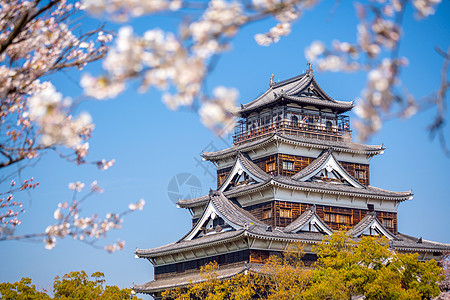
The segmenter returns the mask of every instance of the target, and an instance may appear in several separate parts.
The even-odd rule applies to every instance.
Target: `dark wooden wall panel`
[[[312,206],[312,204],[307,204],[294,202],[276,201],[270,201],[272,202],[245,207],[245,209],[251,213],[257,218],[266,224],[275,227],[286,227],[303,213],[305,212],[307,208]],[[350,229],[361,221],[369,211],[369,210],[351,208],[337,207],[332,206],[316,205],[316,212],[334,231],[344,227]],[[395,234],[397,233],[397,214],[392,212],[377,211],[377,217],[389,231]],[[343,216],[349,221],[347,222],[337,222],[327,221],[324,214],[333,214]],[[281,209],[286,209],[290,211],[291,218],[281,217],[280,213]],[[272,211],[270,218],[264,218],[264,211]],[[393,225],[389,227],[385,225],[390,223]]]
[[[311,163],[316,158],[284,154],[274,154],[255,160],[254,163],[264,171],[275,176],[280,175],[291,176],[299,172]],[[354,177],[360,182],[365,185],[370,185],[370,173],[368,164],[360,164],[341,161],[342,166]],[[230,167],[217,171],[217,185],[218,188],[231,170],[231,167]],[[293,163],[293,170],[287,170],[283,169],[283,161]],[[275,170],[269,170],[269,166],[273,163],[275,164]]]

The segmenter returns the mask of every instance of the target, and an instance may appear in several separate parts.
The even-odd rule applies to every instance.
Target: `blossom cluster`
[[[112,253],[119,250],[123,250],[125,246],[125,241],[121,240],[117,240],[115,243],[106,245],[105,244],[104,248],[108,253]]]
[[[84,217],[80,215],[80,206],[83,200],[94,193],[101,193],[102,189],[98,187],[97,181],[94,181],[91,185],[89,193],[81,200],[77,200],[76,194],[81,193],[86,184],[81,182],[69,183],[69,189],[74,191],[75,196],[71,203],[67,202],[63,202],[59,203],[57,208],[53,214],[54,219],[58,221],[58,223],[51,225],[46,228],[44,241],[46,249],[51,249],[55,247],[57,239],[62,239],[68,237],[93,245],[101,238],[106,237],[107,233],[112,230],[121,228],[123,220],[123,216],[135,210],[142,210],[146,202],[142,199],[136,203],[129,204],[129,209],[121,213],[107,213],[105,218],[101,219],[95,214],[89,217]],[[109,252],[124,249],[125,241],[118,241],[118,242],[104,246],[104,249]]]
[[[353,44],[336,40],[332,42],[332,47],[328,48],[321,41],[314,41],[305,51],[306,58],[318,65],[319,69],[329,71],[367,71],[367,86],[362,93],[355,111],[361,120],[355,123],[361,139],[365,140],[372,134],[380,129],[386,113],[397,114],[403,117],[408,117],[414,114],[418,108],[417,101],[400,86],[399,73],[401,69],[408,65],[408,60],[398,55],[398,44],[402,35],[401,26],[402,28],[401,17],[405,12],[404,1],[393,0],[389,1],[373,1],[366,5],[356,4],[356,10],[361,22],[357,27],[357,42]],[[427,1],[412,1],[419,17],[425,17],[434,13],[436,5],[440,2],[439,0]]]
[[[253,0],[254,10],[263,14],[273,14],[274,18],[279,22],[266,33],[255,34],[255,39],[258,44],[262,46],[268,46],[273,43],[277,43],[282,36],[290,35],[292,23],[300,18],[302,12],[306,9],[316,5],[318,1],[314,0],[304,1],[300,1],[292,0],[288,1],[270,0]]]
[[[125,0],[83,0],[83,8],[88,9],[94,14],[101,15],[105,13],[111,16],[118,21],[125,21],[129,19],[129,17],[138,17],[144,15],[144,14],[155,13],[167,10],[174,11],[178,10],[182,4],[182,0],[157,0],[147,1]]]
[[[46,78],[52,73],[74,67],[81,69],[88,63],[102,58],[106,53],[112,36],[98,28],[80,36],[73,33],[78,24],[72,23],[71,19],[82,15],[80,3],[69,3],[65,0],[52,1],[46,5],[37,1],[10,0],[0,2],[0,96],[1,105],[0,116],[0,144],[3,154],[0,158],[0,167],[5,167],[20,161],[37,157],[41,151],[61,145],[70,148],[77,157],[76,162],[83,163],[89,146],[82,142],[88,139],[93,126],[89,114],[83,113],[75,118],[70,113],[72,101],[63,98]]]
[[[302,10],[315,4],[314,0],[306,1],[291,0],[287,1],[271,0],[256,0],[247,4],[237,1],[213,0],[206,2],[191,3],[186,1],[167,0],[147,1],[122,1],[108,0],[98,1],[84,0],[82,5],[95,14],[104,14],[132,17],[164,11],[170,13],[174,11],[185,12],[191,17],[189,21],[182,23],[178,32],[167,32],[157,28],[146,31],[142,36],[137,36],[129,25],[120,29],[114,46],[108,54],[102,65],[107,74],[95,77],[85,73],[82,83],[86,95],[100,99],[112,98],[124,90],[126,81],[140,79],[140,91],[144,92],[152,86],[163,91],[162,100],[170,109],[176,109],[182,106],[192,106],[198,101],[199,113],[205,125],[217,131],[233,127],[228,125],[237,93],[228,92],[218,97],[214,89],[212,95],[202,89],[204,81],[215,58],[230,48],[230,41],[238,32],[240,27],[272,14],[278,22],[268,33],[256,35],[257,43],[265,45],[278,41],[280,37],[289,34],[292,22],[298,19]],[[223,95],[231,98],[224,100]]]
[[[214,89],[213,94],[214,96],[212,100],[205,103],[200,109],[199,114],[203,123],[208,127],[217,129],[217,132],[225,132],[224,129],[229,128],[234,128],[235,119],[232,113],[231,113],[235,107],[239,94],[237,90],[235,89],[226,88],[221,86]]]
[[[50,82],[46,82],[43,86],[41,91],[31,97],[28,101],[28,109],[23,115],[39,126],[40,144],[44,146],[51,146],[60,144],[64,145],[68,148],[75,148],[80,159],[87,155],[88,144],[84,142],[90,137],[94,126],[90,116],[87,112],[81,113],[76,119],[67,113],[71,105],[71,99],[62,99],[62,94],[58,92]]]
[[[36,188],[40,184],[34,181],[34,178],[30,178],[22,181],[23,182],[18,184],[13,180],[10,182],[8,192],[0,194],[0,233],[0,238],[12,235],[16,227],[23,222],[17,217],[21,214],[26,213],[21,202],[14,200],[13,192],[28,190]],[[1,197],[1,196],[5,195],[7,197]]]

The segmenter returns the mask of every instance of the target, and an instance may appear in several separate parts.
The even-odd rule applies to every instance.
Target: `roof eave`
[[[353,196],[365,198],[369,198],[387,200],[398,201],[400,202],[408,200],[411,196],[411,194],[406,195],[392,196],[387,196],[362,193],[352,192],[347,192],[334,190],[322,189],[319,187],[315,188],[309,187],[305,187],[293,185],[286,183],[280,182],[276,180],[272,180],[273,184],[281,187],[290,188],[298,190],[321,193],[332,194],[336,194],[348,196]]]
[[[386,148],[379,144],[379,148],[373,149],[357,149],[347,148],[336,146],[329,146],[325,145],[313,144],[307,142],[293,141],[286,137],[281,136],[278,134],[274,133],[271,137],[260,144],[257,144],[241,148],[243,149],[231,149],[237,147],[235,146],[231,147],[229,152],[222,154],[214,155],[213,152],[205,152],[200,155],[206,160],[212,161],[217,161],[226,158],[230,157],[235,156],[238,151],[243,152],[247,152],[252,150],[263,146],[272,142],[276,139],[276,140],[296,145],[321,149],[333,148],[336,151],[341,152],[345,152],[355,154],[360,154],[374,156],[383,153]]]
[[[166,255],[168,255],[182,252],[194,250],[199,248],[203,248],[206,244],[209,246],[217,245],[225,243],[231,241],[237,240],[244,236],[245,229],[240,232],[237,231],[237,234],[234,236],[213,242],[206,242],[202,243],[192,246],[187,245],[187,246],[172,250],[166,251],[168,250],[163,250],[152,253],[147,254],[143,253],[138,253],[139,250],[136,250],[135,253],[139,258],[154,258]],[[144,251],[148,251],[152,249],[145,249],[147,250],[142,250]]]

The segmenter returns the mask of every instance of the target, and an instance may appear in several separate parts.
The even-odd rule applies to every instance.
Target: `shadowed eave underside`
[[[271,143],[278,142],[311,148],[323,149],[327,149],[331,147],[335,151],[345,152],[355,154],[362,154],[372,156],[379,154],[382,154],[385,149],[382,145],[368,145],[357,143],[350,141],[331,141],[291,135],[279,133],[274,133],[267,136],[262,136],[258,139],[242,143],[236,146],[221,150],[212,152],[204,152],[200,155],[205,159],[211,161],[215,161],[231,157],[236,156],[238,152],[246,153],[255,149],[263,147]]]

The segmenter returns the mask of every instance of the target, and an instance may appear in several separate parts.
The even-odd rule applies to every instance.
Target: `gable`
[[[317,232],[330,235],[333,233],[332,229],[319,217],[315,211],[315,207],[310,207],[295,220],[290,224],[284,228],[284,232],[298,233],[303,232]]]
[[[316,181],[329,182],[339,184],[346,184],[358,188],[364,188],[364,186],[357,180],[350,175],[335,158],[331,153],[324,161],[308,174],[298,180],[302,181]]]
[[[245,167],[245,166],[241,159],[239,154],[232,169],[228,175],[226,179],[220,188],[219,191],[223,192],[230,189],[235,186],[240,185],[246,184],[263,182],[265,180],[259,176]]]
[[[389,239],[393,239],[395,238],[388,230],[384,228],[380,222],[375,218],[368,226],[363,229],[361,233],[357,236],[355,237],[360,237],[361,235],[368,236],[384,236]]]
[[[191,240],[205,235],[232,230],[239,229],[239,226],[230,222],[216,209],[211,201],[210,201],[202,216],[195,226],[191,231],[183,240]]]
[[[351,236],[357,238],[363,235],[366,236],[384,236],[390,240],[396,239],[396,237],[388,230],[383,226],[376,216],[376,212],[373,212],[368,214],[356,225],[347,233]]]
[[[332,234],[332,232],[319,217],[315,214],[304,224],[304,225],[297,229],[294,233],[305,232],[318,232],[330,235]]]

